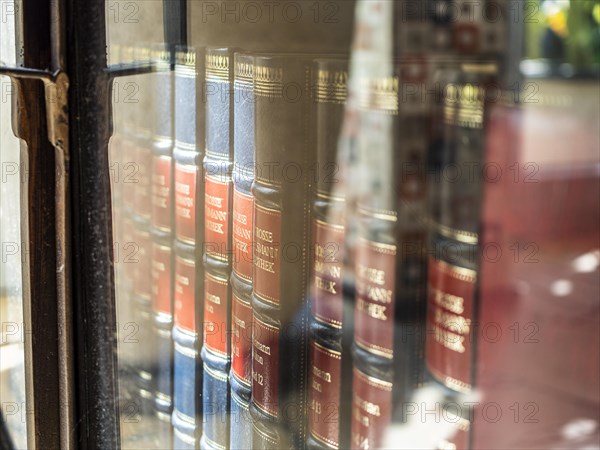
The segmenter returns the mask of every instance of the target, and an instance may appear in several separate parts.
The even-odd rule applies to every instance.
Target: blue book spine
[[[229,447],[229,386],[228,377],[231,351],[229,326],[231,314],[231,290],[229,282],[231,270],[231,225],[232,185],[231,176],[233,151],[232,114],[232,53],[230,49],[212,48],[206,50],[205,69],[206,129],[206,144],[203,181],[205,193],[204,242],[205,285],[204,298],[204,329],[202,353],[204,368],[203,394],[204,398],[204,419],[201,449],[224,449]]]
[[[254,57],[246,53],[235,53],[234,60],[234,154],[233,179],[234,190],[233,199],[232,236],[233,255],[231,281],[232,291],[232,309],[231,328],[232,362],[230,374],[231,394],[230,439],[230,448],[236,450],[252,448],[252,424],[249,412],[251,393],[252,338],[251,334],[252,312],[251,302],[252,286],[252,251],[253,199],[251,188],[254,177],[254,110],[253,71]]]
[[[204,109],[201,96],[201,85],[203,61],[202,51],[183,48],[176,51],[175,78],[175,144],[173,154],[175,248],[174,267],[173,346],[173,409],[172,416],[174,448],[191,449],[196,448],[202,419],[202,366],[199,355],[199,337],[202,331],[202,314],[201,301],[203,289],[203,267],[201,262],[203,210],[203,189],[201,178],[202,145],[204,141]]]
[[[196,450],[195,425],[182,418],[175,412],[172,417],[172,422],[174,431],[173,436],[173,450]]]

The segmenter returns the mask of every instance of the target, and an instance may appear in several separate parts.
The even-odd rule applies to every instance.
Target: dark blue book
[[[231,281],[232,292],[231,341],[232,346],[230,379],[231,391],[230,448],[236,450],[248,449],[252,447],[252,426],[249,410],[251,396],[252,326],[252,312],[251,301],[252,287],[253,199],[251,188],[254,177],[254,111],[253,70],[254,56],[246,53],[236,53],[234,57],[234,156],[233,179],[232,246],[233,255]]]
[[[175,76],[175,144],[173,153],[174,165],[174,219],[175,227],[173,353],[173,404],[172,423],[174,428],[173,443],[175,448],[192,449],[197,447],[202,419],[202,366],[199,356],[200,338],[203,320],[201,302],[204,285],[202,258],[203,237],[202,228],[204,211],[202,173],[202,162],[204,143],[204,105],[202,95],[203,65],[204,59],[202,51],[181,48],[176,53]]]
[[[229,408],[230,402],[228,377],[231,358],[230,328],[231,306],[231,288],[229,282],[231,271],[231,227],[232,185],[231,174],[233,162],[233,129],[232,110],[233,98],[231,91],[233,75],[233,54],[230,48],[208,48],[206,52],[205,67],[206,131],[206,146],[204,162],[204,245],[205,285],[203,306],[204,310],[204,327],[202,357],[204,370],[203,385],[204,418],[201,449],[223,449],[229,447]]]

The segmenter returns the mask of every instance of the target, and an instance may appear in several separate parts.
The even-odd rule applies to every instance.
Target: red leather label
[[[134,286],[134,292],[138,295],[144,298],[150,299],[151,295],[151,284],[149,280],[151,276],[151,246],[152,244],[149,232],[136,228],[133,234],[134,246],[137,250],[133,259]]]
[[[351,445],[353,449],[372,449],[381,447],[391,419],[392,401],[392,383],[381,380],[368,376],[354,367],[353,374],[353,396],[351,430]]]
[[[462,392],[467,392],[471,391],[470,374],[471,368],[473,305],[476,277],[476,271],[451,265],[430,257],[428,275],[429,279],[426,348],[426,360],[428,368],[432,375],[447,387]]]
[[[278,305],[280,301],[280,257],[281,229],[281,212],[260,206],[255,203],[254,212],[255,227],[254,232],[253,284],[254,293],[264,301]]]
[[[232,326],[233,330],[232,341],[232,370],[238,379],[244,381],[249,385],[251,384],[252,358],[252,309],[251,304],[245,302],[234,293],[232,296],[233,301],[232,310]]]
[[[259,409],[268,414],[274,417],[278,417],[278,382],[279,360],[278,356],[279,338],[279,329],[263,322],[254,315],[253,332],[252,388],[252,400]]]
[[[175,168],[175,217],[176,237],[184,242],[195,243],[196,235],[196,197],[196,187],[198,170],[196,166],[182,165],[176,163]]]
[[[176,257],[175,264],[175,283],[174,306],[174,322],[176,326],[185,330],[195,333],[196,328],[195,321],[195,265],[194,261]]]
[[[253,197],[240,192],[234,189],[233,202],[233,246],[234,256],[232,266],[234,272],[240,277],[248,281],[252,281],[252,237],[253,231],[252,227],[253,223]]]
[[[328,224],[315,219],[313,223],[312,288],[312,299],[311,308],[313,316],[318,320],[340,329],[342,325],[342,309],[343,305],[342,292],[342,267],[344,259],[344,227]]]
[[[309,375],[309,431],[315,439],[322,442],[328,446],[339,447],[339,417],[341,374],[341,353],[323,347],[311,341]]]
[[[152,245],[152,291],[153,307],[155,312],[172,315],[171,304],[171,247],[165,246],[154,243]]]
[[[357,246],[356,273],[355,337],[356,344],[374,354],[392,359],[393,355],[393,336],[396,265],[396,246],[367,241],[362,238]]]
[[[204,344],[209,351],[213,353],[228,356],[228,338],[227,327],[228,319],[227,315],[228,297],[228,280],[215,277],[208,273],[205,273],[204,320]]]
[[[207,254],[222,260],[228,260],[229,222],[229,190],[231,182],[224,182],[207,175],[205,186],[205,249]]]
[[[137,174],[137,182],[135,185],[135,199],[134,210],[140,215],[144,217],[150,217],[151,211],[151,182],[152,160],[152,153],[150,149],[138,146],[136,154]]]
[[[168,156],[154,156],[153,161],[152,190],[152,222],[153,226],[162,229],[167,230],[171,230],[171,176],[172,158]]]

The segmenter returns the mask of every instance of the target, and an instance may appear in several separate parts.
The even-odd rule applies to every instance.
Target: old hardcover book
[[[447,387],[460,392],[469,392],[472,388],[471,374],[473,350],[471,346],[473,328],[471,324],[475,322],[475,291],[478,248],[478,235],[481,222],[482,174],[481,168],[484,160],[484,133],[486,88],[492,80],[489,72],[494,70],[495,65],[465,64],[446,91],[444,111],[445,133],[440,169],[442,175],[436,187],[438,192],[432,213],[432,250],[429,262],[428,325],[426,362],[431,375]],[[448,167],[458,168],[451,177],[446,169]],[[476,170],[467,171],[470,166]]]
[[[345,203],[344,192],[338,188],[339,167],[338,142],[341,134],[348,89],[348,60],[322,59],[315,62],[314,75],[316,114],[316,161],[311,192],[312,216],[310,259],[311,266],[309,363],[308,370],[308,431],[307,448],[317,449],[348,448],[351,404],[347,392],[351,380],[349,342],[344,342],[351,324],[351,310],[345,306],[344,285],[348,277],[345,273]]]
[[[482,168],[485,160],[485,132],[487,117],[486,107],[487,89],[494,81],[496,64],[466,63],[446,73],[447,86],[443,102],[444,133],[437,170],[440,175],[436,183],[431,186],[434,191],[432,209],[432,227],[428,267],[428,289],[426,335],[426,366],[432,378],[457,395],[470,393],[473,388],[477,341],[475,337],[478,317],[479,230],[481,226],[482,193],[484,185]],[[459,448],[469,448],[471,424],[469,416],[460,418],[463,425],[444,441]]]
[[[172,162],[173,144],[173,85],[172,54],[167,48],[153,47],[152,58],[155,71],[152,75],[152,86],[154,94],[154,102],[152,130],[151,205],[151,233],[152,241],[151,250],[152,302],[156,358],[154,376],[154,406],[158,424],[156,432],[158,445],[167,448],[172,446],[171,437],[173,344],[172,339],[173,315],[173,239],[174,235],[173,216],[173,166]]]
[[[424,207],[426,198],[423,179],[416,177],[406,177],[402,171],[404,163],[425,158],[425,148],[420,149],[411,142],[411,134],[424,127],[423,120],[413,117],[410,110],[404,110],[399,97],[402,87],[399,75],[403,72],[403,64],[390,65],[389,75],[361,79],[358,102],[360,109],[360,157],[365,167],[367,188],[358,200],[359,236],[356,252],[355,280],[356,288],[354,338],[353,395],[351,437],[351,448],[377,448],[383,446],[387,426],[401,414],[400,408],[421,380],[422,341],[416,328],[424,315],[424,263],[421,252],[425,235]]]
[[[234,123],[233,142],[234,148],[232,234],[232,249],[233,255],[231,281],[232,295],[231,334],[231,370],[229,376],[231,393],[230,448],[241,450],[252,447],[252,423],[249,413],[251,395],[252,357],[252,308],[251,304],[252,286],[253,213],[253,198],[251,188],[254,177],[254,154],[255,150],[254,133],[254,110],[255,104],[253,84],[253,71],[254,57],[249,53],[236,53],[234,57]]]
[[[173,154],[174,164],[174,199],[175,249],[174,272],[174,323],[173,330],[174,352],[173,406],[174,448],[197,448],[202,418],[201,389],[202,385],[202,367],[199,356],[199,336],[202,331],[203,311],[201,305],[204,281],[204,269],[202,263],[204,208],[204,187],[202,181],[202,160],[204,152],[204,106],[203,97],[204,59],[203,51],[190,48],[178,48],[176,53],[175,76],[175,144]]]
[[[253,449],[303,448],[306,440],[307,329],[307,308],[309,269],[308,257],[310,204],[309,189],[309,167],[314,158],[314,147],[309,126],[313,105],[311,98],[312,61],[309,56],[289,55],[261,55],[255,57],[254,86],[256,97],[256,173],[253,191],[255,199],[254,216],[253,293],[252,297],[253,319],[252,399],[250,408],[253,419]]]
[[[205,64],[206,128],[206,141],[204,167],[204,257],[205,270],[203,307],[204,311],[204,327],[202,351],[203,371],[203,401],[204,419],[201,449],[220,449],[229,447],[229,387],[228,376],[230,368],[231,348],[229,327],[231,314],[231,290],[229,282],[231,271],[231,226],[232,186],[231,173],[233,162],[233,97],[231,93],[233,82],[233,51],[227,48],[206,48]]]

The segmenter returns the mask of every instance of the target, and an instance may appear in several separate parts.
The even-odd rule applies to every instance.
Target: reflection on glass
[[[109,64],[134,65],[140,69],[140,74],[115,79],[112,86],[113,120],[114,133],[110,143],[110,173],[113,186],[113,227],[118,333],[119,385],[122,448],[171,448],[171,438],[171,338],[171,219],[167,204],[171,202],[171,168],[170,161],[172,144],[170,82],[170,55],[159,45],[144,44],[160,41],[162,26],[162,5],[158,2],[114,2],[107,5],[107,26],[109,43]]]
[[[110,64],[134,64],[140,73],[116,79],[113,85],[113,136],[110,147],[118,314],[121,417],[124,448],[428,448],[432,449],[584,447],[598,440],[599,266],[598,218],[600,93],[598,84],[600,7],[594,1],[564,1],[360,0],[356,2],[261,2],[191,3],[187,13],[188,47],[139,43],[163,41],[163,11],[145,1],[126,11],[129,4],[114,2],[107,9]]]

